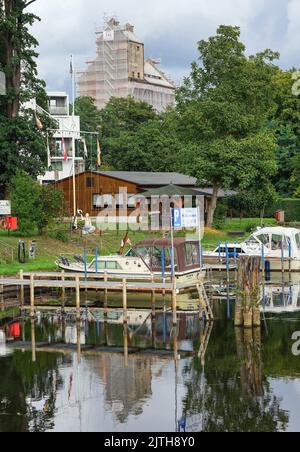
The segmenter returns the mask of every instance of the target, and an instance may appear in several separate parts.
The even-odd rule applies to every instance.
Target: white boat
[[[170,281],[172,277],[173,271],[178,282],[185,283],[196,283],[203,280],[205,276],[205,269],[200,267],[200,249],[198,241],[187,241],[183,238],[174,238],[174,271],[172,268],[172,262],[171,241],[167,239],[149,240],[145,240],[133,247],[125,254],[121,255],[99,256],[85,263],[83,258],[79,256],[75,256],[72,260],[66,257],[60,257],[56,263],[60,269],[69,272],[93,274],[108,275],[110,279],[123,277],[133,280],[163,280]]]
[[[240,243],[231,243],[221,244],[212,252],[204,253],[204,264],[211,264],[226,263],[227,259],[231,264],[237,261],[240,255],[257,256],[261,257],[262,263],[267,271],[271,272],[284,270],[287,271],[300,272],[300,230],[294,228],[280,227],[267,227],[260,228],[244,241]]]

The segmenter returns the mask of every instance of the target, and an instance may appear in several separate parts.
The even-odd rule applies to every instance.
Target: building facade
[[[104,29],[97,33],[97,54],[95,59],[87,62],[87,68],[77,73],[77,96],[89,96],[95,99],[96,106],[102,110],[112,97],[119,97],[123,98],[132,97],[137,100],[151,104],[157,111],[162,112],[168,107],[175,104],[175,86],[162,71],[157,68],[158,62],[150,59],[145,62],[145,54],[144,43],[135,35],[133,26],[129,24],[123,26],[114,17],[106,22]]]
[[[39,179],[41,183],[48,183],[66,178],[72,175],[73,173],[72,144],[74,139],[76,145],[77,142],[81,140],[80,129],[80,117],[71,115],[69,109],[69,97],[67,93],[63,92],[47,92],[49,112],[51,116],[57,123],[57,131],[54,132],[53,136],[49,142],[49,147],[51,160],[51,164],[46,174],[40,177]],[[85,168],[84,158],[75,154],[75,171],[77,174],[83,172]],[[63,141],[64,141],[67,153],[66,157],[64,150]]]

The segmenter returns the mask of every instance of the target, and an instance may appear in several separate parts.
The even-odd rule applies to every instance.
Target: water
[[[233,308],[233,294],[230,303],[220,295],[220,300],[214,300],[215,322],[211,327],[203,325],[196,313],[180,313],[177,332],[173,329],[171,316],[159,314],[153,324],[147,311],[132,311],[127,334],[117,314],[110,316],[109,324],[83,321],[78,328],[72,317],[63,318],[57,314],[40,314],[34,323],[29,319],[16,317],[16,312],[1,313],[0,330],[0,432],[17,431],[28,432],[55,431],[173,432],[177,430],[190,432],[215,431],[300,431],[299,409],[300,399],[300,356],[293,356],[293,333],[300,330],[300,284],[269,286],[264,291],[265,308],[262,330],[243,333],[233,327],[232,319],[227,319]],[[36,342],[37,350],[31,344]]]

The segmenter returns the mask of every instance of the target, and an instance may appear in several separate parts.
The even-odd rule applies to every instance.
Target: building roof
[[[138,38],[135,33],[130,30],[124,30],[123,32],[126,37],[127,37],[130,42],[138,43],[143,45],[143,41]]]
[[[197,183],[197,179],[189,176],[174,172],[144,172],[110,171],[99,171],[96,173],[100,174],[129,182],[131,182],[143,187],[152,186],[158,186],[158,187],[172,184],[182,186],[190,186],[194,187]]]
[[[169,88],[175,89],[175,85],[170,82],[164,73],[157,68],[155,62],[152,60],[146,60],[145,63],[144,70],[144,74],[145,80],[149,83],[160,86],[163,86]]]
[[[224,198],[237,195],[237,192],[233,190],[231,190],[219,189],[218,194],[218,198]],[[203,195],[208,197],[212,197],[213,193],[213,189],[212,187],[208,187],[206,188],[195,188],[194,190],[199,192],[200,195]]]

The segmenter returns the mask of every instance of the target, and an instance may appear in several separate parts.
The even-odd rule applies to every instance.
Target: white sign
[[[1,202],[0,200],[0,215],[11,215],[11,202],[6,200],[2,200]]]
[[[196,208],[187,208],[179,209],[181,208],[177,208],[173,209],[173,224],[175,229],[186,228],[195,228],[199,227],[200,223],[199,214],[199,210]]]
[[[4,73],[0,71],[0,95],[5,95],[6,93],[6,84],[5,75]]]
[[[114,30],[108,30],[110,29],[106,30],[105,30],[103,34],[103,40],[106,41],[114,41]]]

